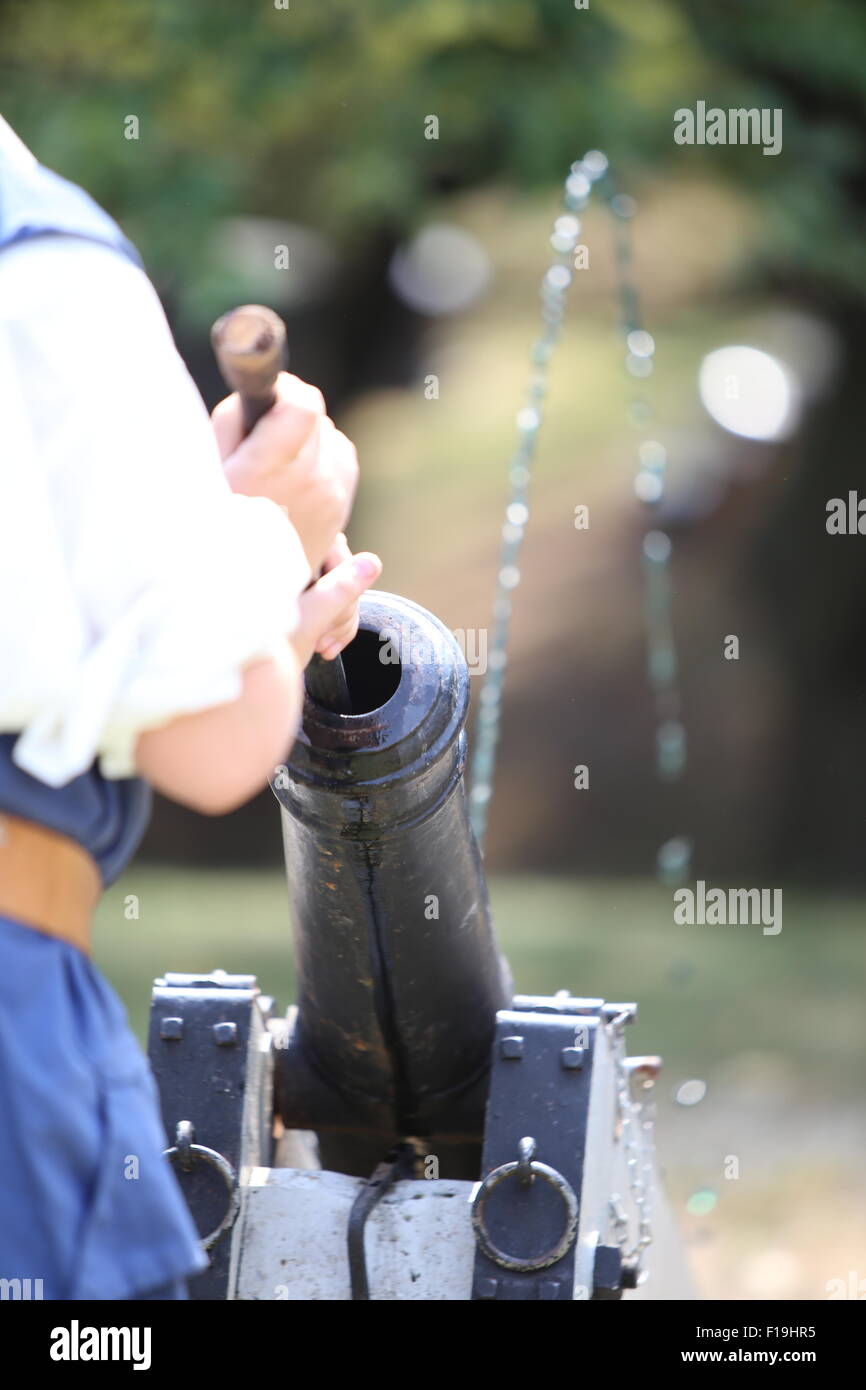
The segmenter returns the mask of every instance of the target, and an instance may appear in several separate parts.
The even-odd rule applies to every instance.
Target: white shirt
[[[17,765],[49,785],[60,786],[98,760],[102,774],[114,778],[134,775],[134,746],[141,731],[240,696],[243,666],[277,653],[297,623],[297,599],[312,575],[297,534],[282,509],[268,500],[234,495],[225,479],[207,411],[176,349],[155,291],[142,270],[106,246],[66,236],[35,238],[0,251],[0,732],[21,732],[13,756]],[[15,141],[21,158],[32,158],[1,119],[0,136],[7,153]]]

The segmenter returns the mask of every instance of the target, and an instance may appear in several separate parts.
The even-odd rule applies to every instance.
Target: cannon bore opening
[[[402,672],[401,662],[396,657],[391,643],[381,641],[378,633],[368,629],[361,629],[355,638],[343,651],[343,662],[351,700],[352,710],[355,715],[370,713],[380,708],[394,695],[400,684]]]

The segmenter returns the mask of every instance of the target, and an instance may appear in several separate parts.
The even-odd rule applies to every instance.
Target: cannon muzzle
[[[494,937],[480,856],[469,825],[463,782],[469,679],[464,657],[453,635],[432,615],[406,599],[372,591],[361,600],[360,631],[343,654],[354,714],[336,714],[306,698],[302,728],[288,764],[277,770],[271,785],[280,802],[298,981],[298,999],[285,1047],[276,1052],[279,1106],[285,1126],[317,1132],[323,1167],[366,1176],[394,1141],[416,1140],[438,1158],[442,1176],[477,1176],[496,1011],[511,1004],[511,979]]]

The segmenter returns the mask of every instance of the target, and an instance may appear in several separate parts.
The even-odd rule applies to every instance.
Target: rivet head
[[[477,1290],[479,1299],[495,1299],[499,1282],[494,1278],[483,1278],[478,1281]]]
[[[183,1019],[179,1017],[163,1017],[160,1021],[160,1038],[164,1040],[177,1040],[181,1039],[183,1031]]]
[[[557,1300],[560,1288],[560,1280],[548,1280],[543,1281],[539,1284],[537,1296],[542,1300]]]
[[[518,1059],[523,1056],[524,1046],[524,1038],[519,1035],[515,1035],[502,1038],[500,1046],[500,1053],[503,1058],[510,1059]]]
[[[628,1289],[634,1289],[638,1288],[641,1282],[641,1270],[637,1263],[627,1261],[622,1264],[622,1287]]]
[[[592,1301],[617,1301],[621,1298],[623,1265],[621,1248],[617,1246],[598,1245],[595,1252]]]
[[[580,1069],[583,1065],[585,1053],[583,1049],[576,1047],[565,1047],[561,1049],[561,1065],[563,1069],[570,1070]]]
[[[232,1046],[236,1045],[238,1038],[238,1031],[236,1022],[221,1022],[213,1025],[213,1034],[216,1044],[222,1046]]]

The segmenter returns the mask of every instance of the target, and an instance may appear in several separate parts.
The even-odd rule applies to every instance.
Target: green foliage
[[[335,235],[346,252],[373,227],[410,227],[443,191],[501,180],[523,187],[557,183],[573,158],[594,145],[606,149],[632,187],[673,170],[710,169],[751,190],[766,212],[766,262],[831,284],[857,285],[864,269],[854,202],[864,176],[862,126],[866,77],[866,8],[851,1],[763,0],[618,0],[577,10],[569,0],[292,0],[279,10],[272,1],[200,0],[8,0],[0,30],[0,62],[8,116],[42,158],[86,187],[131,229],[164,291],[209,276],[214,220],[226,214],[249,213],[311,222]],[[717,105],[784,106],[785,142],[782,156],[766,159],[758,148],[690,149],[673,145],[673,111],[700,98]],[[125,140],[122,123],[129,113],[140,118],[140,140]],[[424,139],[424,118],[433,113],[440,121],[439,140]]]
[[[764,262],[791,281],[812,280],[819,292],[863,295],[866,284],[866,253],[861,232],[866,178],[866,7],[858,0],[763,0],[759,6],[751,0],[681,0],[681,10],[688,16],[703,52],[714,55],[718,75],[713,88],[686,92],[684,104],[692,104],[698,95],[719,106],[780,107],[784,114],[784,150],[777,158],[749,158],[751,151],[735,148],[712,150],[713,164],[753,192],[764,216]]]

